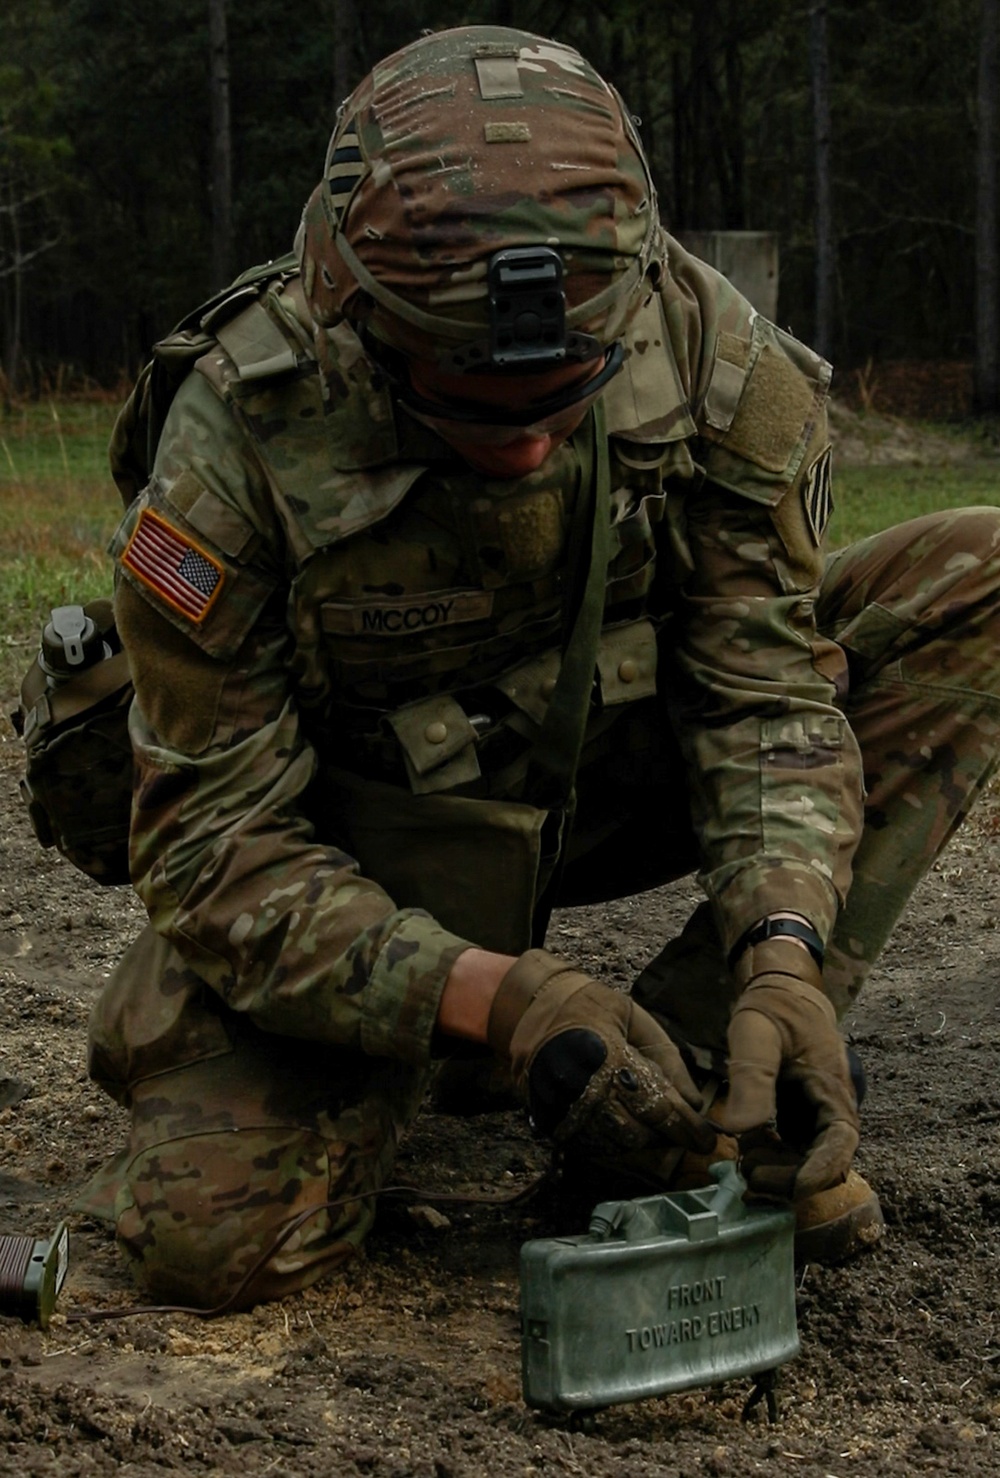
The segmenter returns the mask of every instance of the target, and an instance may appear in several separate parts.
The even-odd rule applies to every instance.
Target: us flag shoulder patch
[[[224,581],[224,568],[219,562],[151,510],[143,509],[136,527],[122,555],[121,563],[171,607],[194,623],[201,622],[221,591]]]
[[[832,457],[832,447],[828,446],[811,465],[806,474],[803,492],[804,506],[807,520],[815,542],[818,546],[822,542],[823,536],[833,510],[831,469]]]

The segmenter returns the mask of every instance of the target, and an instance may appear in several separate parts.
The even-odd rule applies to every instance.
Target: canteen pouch
[[[535,905],[557,857],[563,816],[525,804],[443,795],[413,795],[403,789],[331,769],[324,774],[322,814],[331,835],[357,859],[364,874],[379,881],[399,907],[426,909],[447,929],[489,950],[517,955],[530,946]]]
[[[99,883],[110,885],[129,882],[128,851],[133,762],[128,730],[128,712],[133,693],[127,657],[117,636],[111,600],[101,599],[82,607],[63,607],[52,613],[77,612],[95,626],[99,638],[94,658],[77,669],[58,670],[46,656],[46,642],[54,623],[46,625],[42,648],[22,681],[19,705],[10,718],[25,745],[26,767],[20,786],[37,839],[43,847],[54,847],[71,863]]]

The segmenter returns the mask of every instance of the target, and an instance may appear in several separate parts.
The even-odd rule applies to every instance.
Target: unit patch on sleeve
[[[172,608],[196,624],[201,622],[221,591],[224,579],[223,565],[156,514],[147,508],[142,510],[136,527],[122,556],[122,564]]]
[[[804,507],[809,526],[816,544],[820,544],[833,509],[831,469],[832,457],[832,447],[828,446],[811,465],[806,474],[803,490]]]

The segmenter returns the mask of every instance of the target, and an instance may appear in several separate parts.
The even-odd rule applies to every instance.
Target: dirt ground
[[[529,1410],[521,1396],[517,1253],[528,1238],[586,1231],[587,1209],[550,1186],[522,1204],[438,1203],[434,1210],[386,1200],[366,1256],[330,1282],[283,1303],[207,1322],[176,1313],[78,1321],[85,1310],[128,1307],[136,1298],[106,1233],[72,1215],[69,1275],[47,1332],[0,1315],[0,1475],[152,1475],[183,1466],[195,1474],[402,1478],[506,1478],[537,1473],[687,1478],[768,1472],[815,1478],[924,1474],[995,1475],[1000,1467],[1000,1134],[1000,900],[1000,797],[994,794],[971,820],[914,899],[848,1028],[871,1078],[859,1166],[881,1194],[888,1232],[873,1252],[838,1269],[809,1266],[797,1278],[801,1354],[780,1372],[780,1420],[740,1420],[749,1380],[608,1409],[590,1430]],[[21,750],[5,722],[0,733],[0,1234],[47,1238],[71,1207],[76,1189],[122,1141],[125,1116],[86,1079],[85,1034],[89,1007],[142,918],[128,890],[98,888],[34,842],[16,794]],[[514,1113],[459,1120],[427,1111],[405,1145],[399,1175],[427,1189],[503,1195],[529,1184],[547,1158]],[[680,922],[696,896],[686,883],[619,904],[558,915],[549,942],[613,983],[626,983]]]

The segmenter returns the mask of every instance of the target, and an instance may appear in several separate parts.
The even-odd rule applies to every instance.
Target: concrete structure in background
[[[684,231],[674,233],[685,248],[723,273],[763,316],[772,321],[776,319],[779,275],[778,233],[742,231]]]

